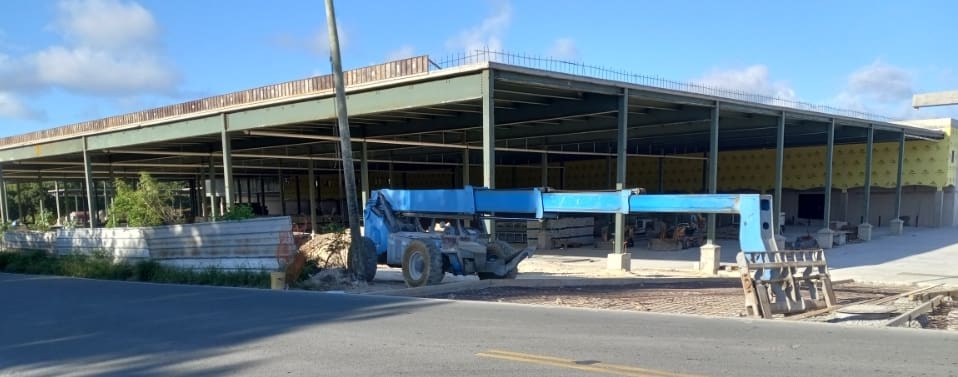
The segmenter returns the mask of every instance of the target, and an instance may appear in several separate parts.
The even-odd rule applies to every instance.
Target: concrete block
[[[904,221],[900,219],[892,219],[890,222],[890,227],[893,235],[902,235],[903,231]]]
[[[862,223],[864,224],[859,224],[858,229],[858,238],[863,241],[870,241],[872,237],[872,231],[873,225],[866,223]]]
[[[631,253],[609,253],[607,261],[607,270],[612,270],[631,271]]]
[[[721,246],[714,244],[708,243],[700,247],[700,257],[699,270],[704,273],[712,275],[717,275],[720,265]]]
[[[815,234],[815,238],[820,248],[825,249],[829,249],[833,247],[834,233],[831,229],[827,228],[823,228]]]

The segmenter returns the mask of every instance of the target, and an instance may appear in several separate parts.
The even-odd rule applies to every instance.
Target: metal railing
[[[842,116],[885,122],[893,120],[893,118],[878,114],[798,101],[771,96],[691,82],[678,81],[603,67],[589,65],[584,63],[544,57],[489,50],[476,50],[471,53],[454,54],[439,60],[430,60],[431,66],[446,68],[489,62],[494,62],[534,69],[538,69],[600,79],[617,81],[657,88],[705,95],[755,103],[778,106]]]

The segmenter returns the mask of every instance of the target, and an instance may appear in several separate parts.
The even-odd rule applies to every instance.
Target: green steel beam
[[[373,90],[349,95],[350,115],[360,115],[481,98],[481,75],[470,75],[383,89]],[[122,147],[201,136],[218,135],[222,128],[221,114],[202,117],[87,136],[87,149],[91,151]],[[331,97],[240,111],[226,114],[231,131],[236,131],[291,123],[335,118],[334,98]],[[70,139],[8,149],[0,151],[0,162],[21,160],[83,152],[83,141],[79,138]]]
[[[81,153],[83,150],[83,140],[80,138],[57,141],[47,143],[29,146],[22,146],[0,151],[0,162],[16,161],[30,159],[40,157],[45,157],[76,153]]]
[[[478,99],[482,97],[481,75],[469,75],[396,87],[349,94],[346,96],[350,116],[370,114]],[[232,112],[228,114],[229,122],[232,130],[245,130],[301,122],[336,119],[335,98],[330,97],[269,107]]]
[[[169,123],[102,134],[90,135],[88,139],[87,148],[92,151],[129,146],[208,135],[219,135],[222,128],[222,115],[218,114],[210,116]]]
[[[512,111],[503,111],[497,114],[497,125],[512,125],[544,120],[561,121],[565,119],[601,114],[611,114],[617,112],[617,106],[615,97],[597,95],[585,95],[582,100],[553,100],[548,106],[529,105]],[[440,121],[432,120],[410,120],[402,123],[388,124],[368,128],[366,137],[378,137],[393,136],[414,133],[423,133],[443,131],[458,131],[470,129],[480,129],[483,121],[481,113],[464,113],[454,117],[444,118]]]

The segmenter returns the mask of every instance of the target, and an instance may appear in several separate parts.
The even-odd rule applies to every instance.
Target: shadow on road
[[[254,341],[300,331],[312,332],[317,342],[332,341],[349,342],[342,335],[324,332],[323,324],[342,321],[366,321],[384,317],[410,314],[425,306],[440,305],[444,302],[396,297],[380,297],[297,291],[284,291],[103,281],[42,276],[0,274],[0,290],[3,302],[0,320],[0,374],[57,375],[66,366],[81,374],[130,376],[141,375],[227,376],[255,365],[256,360],[231,360],[224,364],[222,358]],[[281,349],[262,349],[264,355],[283,353]]]

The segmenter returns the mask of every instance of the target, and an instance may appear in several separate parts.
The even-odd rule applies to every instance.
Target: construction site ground
[[[491,301],[603,309],[734,317],[745,316],[744,294],[733,259],[739,244],[734,240],[720,240],[722,268],[716,277],[698,272],[699,248],[674,251],[654,251],[644,248],[641,241],[632,249],[631,271],[613,271],[606,268],[611,246],[600,241],[596,245],[540,251],[521,263],[517,280],[479,280],[473,276],[454,276],[448,273],[440,285],[408,289],[403,282],[400,269],[381,266],[373,283],[329,288],[354,293],[400,295],[443,299]],[[926,229],[906,228],[905,235],[895,236],[876,228],[874,241],[847,244],[828,250],[827,255],[838,304],[843,305],[890,297],[922,287],[929,287],[933,290],[956,289],[958,280],[947,261],[958,260],[958,234],[952,229]],[[904,324],[911,327],[958,330],[958,305],[947,297],[932,311]],[[801,320],[882,327],[890,318],[866,319],[859,317],[840,317],[837,313],[831,312]],[[923,303],[903,297],[887,303],[896,306],[898,315]]]

